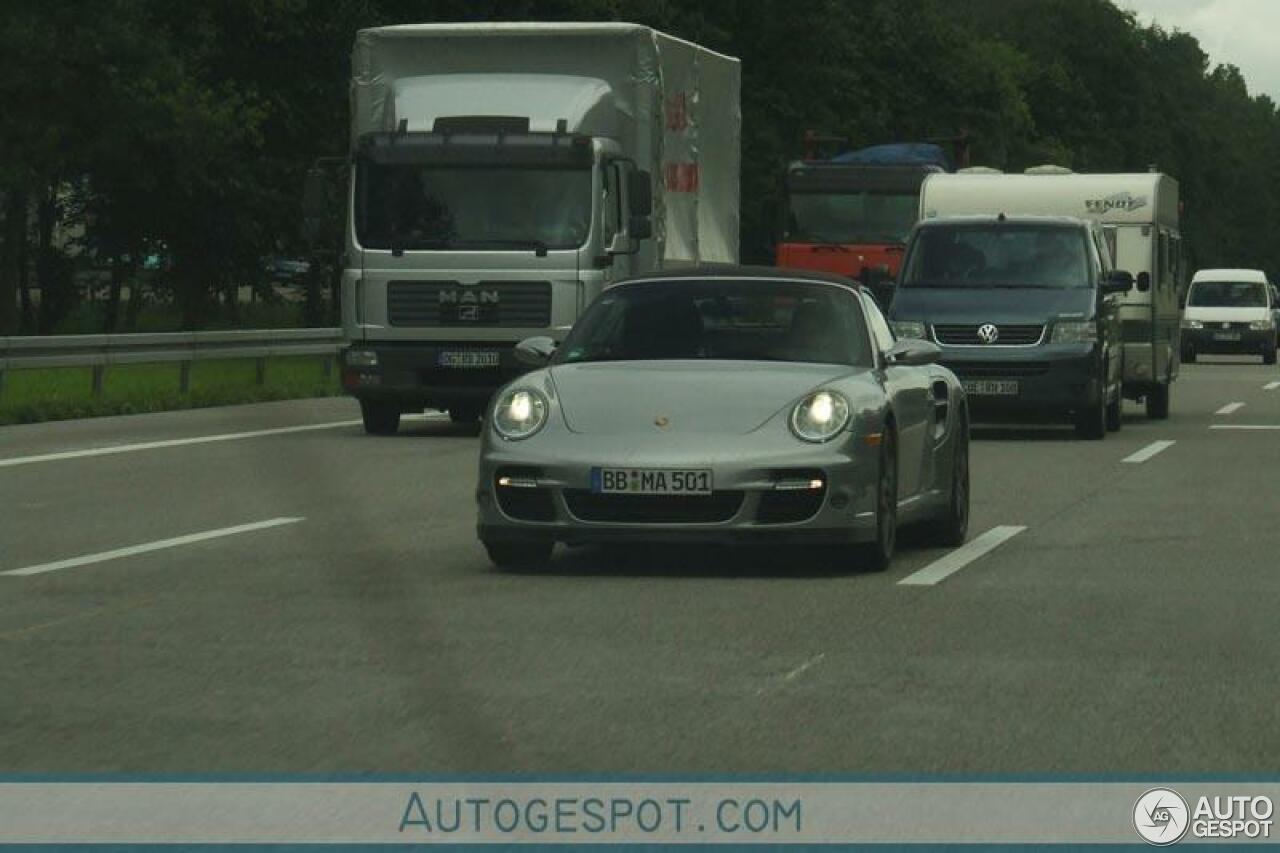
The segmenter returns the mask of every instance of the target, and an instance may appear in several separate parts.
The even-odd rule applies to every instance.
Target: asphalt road
[[[1129,404],[1123,430],[1101,442],[1078,441],[1068,429],[980,430],[974,435],[972,537],[1010,526],[1026,528],[932,586],[900,583],[948,553],[908,544],[889,573],[864,575],[830,552],[563,549],[545,574],[503,574],[491,569],[474,537],[472,496],[478,440],[443,420],[418,419],[393,438],[365,437],[349,400],[307,401],[0,428],[0,772],[716,771],[863,772],[1273,772],[1280,761],[1280,386],[1280,371],[1247,360],[1213,359],[1183,369],[1167,422],[1149,422]]]

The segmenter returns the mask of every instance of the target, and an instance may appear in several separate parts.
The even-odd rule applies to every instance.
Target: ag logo
[[[1159,846],[1170,845],[1180,840],[1187,831],[1189,823],[1189,810],[1186,802],[1177,792],[1164,788],[1155,788],[1144,793],[1137,801],[1134,808],[1133,817],[1134,826],[1139,835],[1148,843]]]
[[[999,339],[999,332],[997,327],[993,324],[988,323],[980,326],[977,330],[977,337],[985,344],[993,344]]]

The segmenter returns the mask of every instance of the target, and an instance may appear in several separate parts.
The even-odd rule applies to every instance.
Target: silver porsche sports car
[[[550,338],[529,338],[516,349],[522,361],[541,366],[498,391],[485,423],[477,491],[479,536],[493,562],[502,567],[532,567],[548,561],[555,543],[663,542],[767,542],[849,544],[859,552],[861,566],[882,571],[893,557],[898,523],[925,522],[938,542],[956,546],[966,538],[969,505],[968,418],[964,389],[950,371],[936,364],[939,348],[921,340],[896,341],[870,295],[848,279],[776,269],[697,268],[633,278],[608,288],[597,298],[558,347]]]

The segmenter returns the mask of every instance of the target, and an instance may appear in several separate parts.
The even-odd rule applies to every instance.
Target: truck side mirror
[[[648,239],[652,238],[652,220],[647,216],[634,215],[629,219],[628,233],[631,238],[636,241]]]
[[[1139,292],[1146,292],[1150,290],[1151,284],[1151,278],[1150,273],[1143,271],[1136,276],[1136,287]]]
[[[651,215],[653,204],[651,176],[650,172],[634,169],[627,171],[627,187],[629,211],[632,217],[647,217]]]
[[[1120,270],[1112,270],[1107,276],[1102,285],[1101,292],[1104,294],[1127,293],[1134,285],[1134,278],[1132,274],[1126,271]]]
[[[314,166],[307,171],[303,191],[302,205],[305,237],[313,245],[321,239],[325,219],[328,212],[328,200],[331,194],[332,182],[326,171],[318,166]]]

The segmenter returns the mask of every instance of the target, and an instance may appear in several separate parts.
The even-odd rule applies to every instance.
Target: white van
[[[1258,354],[1265,364],[1276,364],[1277,339],[1274,314],[1273,289],[1263,271],[1247,269],[1210,269],[1198,271],[1194,276],[1187,297],[1182,323],[1182,361],[1195,362],[1197,354]]]
[[[1181,249],[1179,188],[1176,179],[1158,172],[1119,174],[1078,174],[1061,167],[1040,165],[1022,174],[1006,174],[993,170],[964,170],[960,173],[929,175],[921,188],[921,221],[958,215],[985,214],[1069,216],[1095,221],[1101,224],[1114,268],[1132,272],[1135,286],[1121,298],[1120,313],[1123,343],[1123,393],[1126,398],[1145,401],[1147,416],[1161,420],[1168,416],[1170,386],[1179,373],[1179,297],[1185,282]]]

